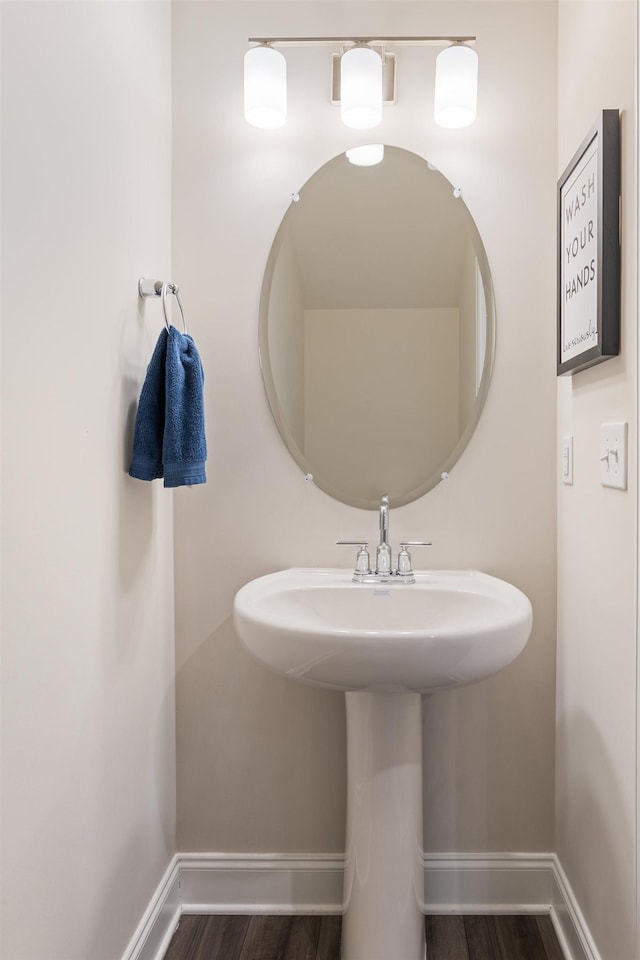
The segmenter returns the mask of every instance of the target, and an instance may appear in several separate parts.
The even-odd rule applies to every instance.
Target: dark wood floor
[[[340,960],[341,916],[185,916],[181,920],[164,960]],[[563,956],[549,917],[545,915],[527,916],[447,916],[425,917],[428,960],[563,960]],[[402,960],[390,956],[383,960]]]

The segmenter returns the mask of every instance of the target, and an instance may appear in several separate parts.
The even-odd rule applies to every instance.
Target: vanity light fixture
[[[244,58],[244,112],[246,121],[253,126],[264,129],[276,129],[286,124],[287,108],[286,60],[283,54],[267,44],[261,44],[248,50]]]
[[[367,44],[356,44],[342,55],[340,63],[340,74],[341,96],[340,102],[341,120],[345,126],[355,129],[368,129],[376,126],[381,122],[383,98],[382,61],[380,54]]]
[[[372,166],[382,162],[384,155],[384,144],[367,144],[348,149],[345,154],[347,159],[351,164],[359,166]]]
[[[332,101],[341,103],[341,121],[352,129],[369,129],[381,123],[383,103],[393,103],[395,99],[395,53],[389,52],[384,45],[405,46],[425,45],[446,47],[437,57],[435,83],[435,119],[438,124],[448,127],[462,127],[474,122],[476,111],[478,60],[476,52],[468,45],[476,41],[476,36],[363,37],[289,37],[249,38],[249,43],[253,45],[245,55],[245,117],[250,124],[267,129],[282,126],[286,120],[286,67],[284,56],[274,47],[311,45],[337,47],[339,52],[333,54],[332,75]]]
[[[477,53],[464,43],[457,43],[446,48],[439,53],[436,60],[435,95],[434,109],[436,124],[449,128],[461,128],[472,124],[476,118],[478,63]]]

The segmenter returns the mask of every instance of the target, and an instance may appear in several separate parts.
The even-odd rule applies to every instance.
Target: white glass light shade
[[[384,156],[384,144],[368,144],[352,148],[346,151],[346,156],[349,162],[355,165],[362,166],[369,166],[374,165],[382,161]]]
[[[280,52],[269,46],[256,46],[247,51],[244,58],[244,109],[246,121],[253,126],[265,129],[274,129],[285,125],[287,114],[286,59]]]
[[[367,129],[378,125],[382,118],[382,61],[380,55],[370,47],[358,45],[350,49],[342,55],[340,66],[341,73],[340,78],[341,120],[347,126],[354,129]]]
[[[459,128],[467,126],[474,122],[476,117],[478,62],[478,56],[474,50],[463,44],[456,44],[442,50],[436,58],[435,91],[435,121],[441,126],[451,128]]]

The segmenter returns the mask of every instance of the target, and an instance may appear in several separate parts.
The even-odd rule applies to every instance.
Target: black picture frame
[[[620,350],[620,238],[619,234],[620,172],[620,123],[619,110],[602,110],[597,123],[586,138],[558,181],[557,268],[557,375],[571,375],[618,355]]]

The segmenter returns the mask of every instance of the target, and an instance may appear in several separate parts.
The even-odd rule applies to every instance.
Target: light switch
[[[601,485],[627,490],[627,422],[620,423],[602,424],[601,429],[600,459],[601,477]]]
[[[564,484],[573,484],[573,436],[566,436],[562,438],[561,447],[561,459],[560,463],[561,471],[561,479]]]

